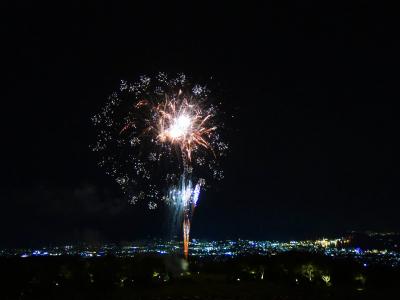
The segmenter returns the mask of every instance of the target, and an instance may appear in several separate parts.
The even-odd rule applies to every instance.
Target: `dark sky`
[[[58,243],[66,241],[89,241],[100,240],[123,241],[162,235],[165,230],[164,211],[151,212],[127,204],[111,179],[99,168],[88,146],[95,138],[90,118],[106,101],[109,94],[118,88],[120,79],[133,80],[143,74],[183,72],[198,81],[212,78],[222,96],[226,111],[236,116],[228,122],[231,151],[225,163],[226,179],[202,195],[193,225],[192,236],[200,238],[234,238],[281,239],[311,237],[341,233],[347,230],[399,230],[399,166],[395,158],[398,154],[399,46],[398,17],[391,7],[377,6],[376,1],[357,1],[321,6],[320,1],[275,2],[265,1],[263,6],[229,1],[207,4],[203,1],[189,1],[184,5],[175,5],[168,1],[142,1],[147,4],[115,5],[94,1],[77,4],[40,4],[36,1],[19,1],[14,4],[1,4],[1,38],[3,85],[1,91],[0,246]]]

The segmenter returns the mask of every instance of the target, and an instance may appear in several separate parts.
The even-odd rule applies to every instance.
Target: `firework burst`
[[[204,111],[200,105],[192,95],[186,95],[179,89],[176,95],[172,95],[172,99],[167,93],[165,99],[158,103],[153,103],[148,100],[140,100],[135,104],[134,109],[142,110],[148,108],[152,117],[148,120],[148,126],[143,130],[142,134],[152,136],[159,143],[168,143],[178,145],[185,159],[191,161],[193,151],[195,151],[200,147],[213,151],[209,141],[212,136],[212,131],[216,130],[217,126],[208,127],[208,120],[214,117],[214,112],[212,110]],[[121,133],[136,127],[136,120],[131,120],[122,128]]]
[[[182,226],[184,238],[184,252],[187,256],[190,226],[190,222],[202,188],[209,186],[209,182],[223,178],[223,174],[219,167],[219,158],[225,154],[227,146],[220,137],[222,124],[217,122],[218,106],[210,95],[210,91],[204,86],[189,83],[183,74],[170,79],[162,72],[153,78],[143,76],[135,83],[122,82],[119,92],[114,93],[99,114],[92,118],[98,132],[97,141],[92,149],[99,154],[100,160],[99,164],[106,169],[107,174],[111,175],[121,187],[131,203],[146,202],[150,209],[155,209],[163,202],[171,208],[174,223]]]

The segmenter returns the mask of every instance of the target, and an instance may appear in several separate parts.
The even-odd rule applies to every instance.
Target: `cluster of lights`
[[[232,257],[250,254],[269,255],[273,255],[284,252],[293,251],[318,252],[328,256],[341,258],[351,257],[359,261],[365,268],[371,264],[385,264],[395,266],[400,266],[400,253],[395,251],[371,249],[373,250],[363,250],[359,248],[336,246],[333,242],[327,247],[321,247],[321,241],[292,241],[288,242],[254,241],[243,240],[235,241],[230,240],[226,241],[205,241],[191,240],[192,256],[205,257],[209,256],[222,257]],[[110,254],[120,257],[128,257],[146,253],[155,253],[161,255],[179,253],[181,244],[175,241],[165,242],[157,241],[159,242],[144,242],[129,246],[122,247],[118,247],[114,245],[105,245],[101,247],[77,247],[71,246],[36,249],[26,249],[0,250],[0,256],[18,256],[23,258],[39,256],[46,256],[77,255],[86,258],[99,257]]]

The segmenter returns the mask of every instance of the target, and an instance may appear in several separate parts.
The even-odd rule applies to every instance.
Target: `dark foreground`
[[[380,266],[364,266],[350,260],[335,260],[315,255],[295,253],[289,253],[270,257],[256,256],[231,259],[205,259],[191,258],[188,265],[185,261],[176,257],[156,256],[143,256],[132,258],[120,258],[108,257],[88,259],[73,257],[0,258],[0,299],[396,299],[400,291],[400,269]]]

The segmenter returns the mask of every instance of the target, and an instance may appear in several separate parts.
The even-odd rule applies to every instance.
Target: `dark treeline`
[[[116,258],[111,256],[98,258],[60,257],[0,258],[0,299],[250,299],[375,299],[394,298],[399,294],[400,270],[381,266],[371,266],[365,267],[351,260],[337,260],[322,256],[300,253],[287,253],[270,257],[260,256],[250,256],[231,259],[203,258],[192,258],[187,262],[181,258],[168,256],[138,256],[134,258]]]

